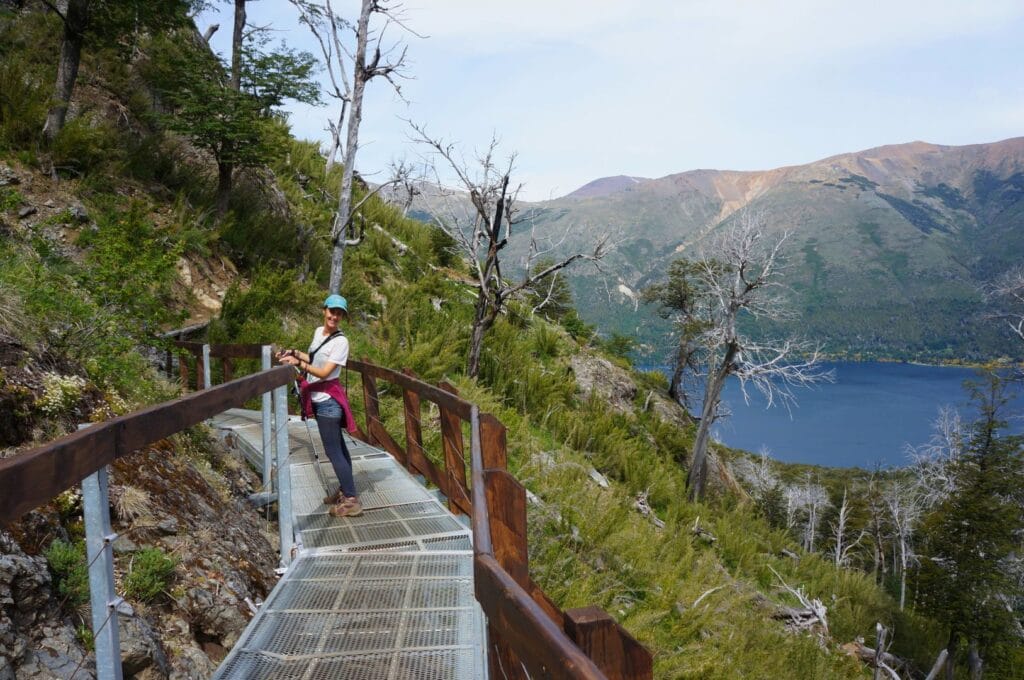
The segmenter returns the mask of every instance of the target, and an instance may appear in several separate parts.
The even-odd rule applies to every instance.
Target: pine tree
[[[1013,577],[1011,569],[1019,551],[1020,532],[1024,530],[1024,461],[1021,437],[1003,434],[1006,424],[1002,417],[1009,400],[1006,381],[991,373],[985,383],[969,387],[980,408],[980,417],[971,427],[969,441],[962,456],[952,464],[956,488],[929,514],[922,527],[923,553],[919,579],[921,600],[928,614],[949,627],[948,651],[950,660],[965,641],[968,646],[971,677],[981,677],[982,663],[997,664],[1006,662],[1005,653],[1014,645],[1020,645],[1018,612],[1014,612],[1012,604],[1021,594],[1020,584]]]

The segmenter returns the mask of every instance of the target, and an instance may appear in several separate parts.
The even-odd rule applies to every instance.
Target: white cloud
[[[547,198],[554,189],[563,194],[597,177],[614,174],[656,176],[698,167],[753,169],[805,162],[836,153],[921,138],[944,143],[983,141],[1024,133],[1020,118],[1024,52],[1019,36],[1024,28],[1024,4],[1017,0],[891,0],[885,3],[824,0],[650,0],[640,3],[606,0],[412,0],[406,3],[405,22],[429,39],[408,38],[413,77],[403,88],[411,104],[398,103],[384,84],[374,83],[367,98],[360,169],[382,168],[391,157],[405,154],[406,131],[398,115],[425,123],[435,133],[464,142],[468,149],[484,144],[496,130],[508,149],[518,149],[529,198]],[[289,5],[282,0],[250,3],[252,22],[261,23],[261,13],[272,14],[275,27],[287,27]],[[299,132],[324,138],[325,109],[297,112],[292,121]],[[309,41],[301,34],[287,34],[293,46]],[[352,15],[356,2],[347,0],[340,9]],[[983,88],[1007,95],[980,96]]]

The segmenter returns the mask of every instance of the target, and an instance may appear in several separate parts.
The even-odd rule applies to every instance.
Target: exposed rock
[[[570,361],[581,395],[586,399],[592,394],[605,401],[614,409],[623,413],[635,413],[634,401],[638,392],[638,387],[627,370],[621,368],[604,358],[581,352],[572,356]],[[666,396],[654,391],[649,391],[645,396],[645,408],[651,410],[662,420],[684,428],[693,421],[682,407]]]
[[[5,165],[0,165],[0,187],[5,186],[15,186],[21,184],[21,180],[13,170]]]
[[[89,220],[89,216],[84,207],[79,204],[74,204],[67,210],[74,221],[81,224],[87,223]]]
[[[162,519],[157,525],[157,529],[162,533],[166,535],[173,535],[177,533],[179,528],[179,522],[173,517]]]
[[[119,615],[121,659],[123,672],[126,677],[135,675],[150,667],[159,672],[160,677],[166,677],[169,672],[169,664],[158,639],[150,625],[143,619],[137,616],[129,616]]]
[[[19,219],[24,219],[38,212],[37,208],[33,206],[26,206],[28,207],[21,208],[18,213]]]
[[[615,410],[624,413],[633,413],[632,401],[637,393],[637,387],[627,371],[616,366],[606,359],[586,353],[580,352],[571,357],[570,363],[578,385],[579,391],[584,398],[589,398],[593,395],[604,401]]]
[[[41,626],[38,641],[34,642],[32,650],[28,652],[23,663],[17,666],[16,677],[20,680],[50,680],[54,678],[69,680],[73,676],[75,680],[88,679],[95,679],[95,661],[86,654],[79,644],[70,625]]]

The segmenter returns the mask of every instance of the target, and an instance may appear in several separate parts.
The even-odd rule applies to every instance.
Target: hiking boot
[[[341,502],[332,506],[329,511],[330,515],[337,517],[353,517],[361,515],[363,511],[361,503],[357,497],[345,497]]]
[[[340,489],[339,490],[323,499],[323,504],[331,506],[340,503],[346,498]]]

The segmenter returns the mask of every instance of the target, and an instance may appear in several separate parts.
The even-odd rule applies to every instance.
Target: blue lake
[[[905,444],[919,445],[929,440],[940,406],[949,405],[958,409],[965,421],[972,421],[977,413],[963,388],[964,380],[978,377],[973,369],[893,363],[853,362],[826,363],[826,368],[833,370],[836,381],[807,388],[793,388],[798,403],[788,412],[784,406],[765,407],[765,402],[757,390],[749,390],[750,404],[745,404],[737,381],[731,379],[722,396],[732,415],[715,423],[714,437],[728,446],[758,452],[766,446],[772,457],[784,461],[840,467],[871,467],[877,462],[889,467],[906,464]],[[1018,394],[1012,413],[1024,413],[1024,401]],[[1018,433],[1022,430],[1020,421],[1014,421],[1010,429]]]

